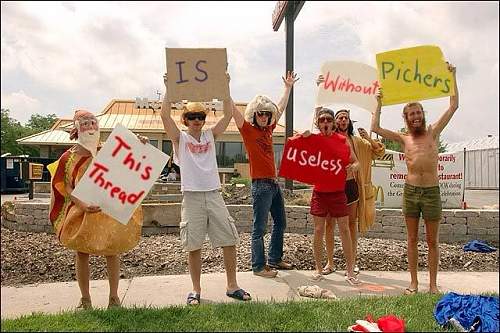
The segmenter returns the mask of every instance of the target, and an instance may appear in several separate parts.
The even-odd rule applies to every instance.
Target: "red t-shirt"
[[[239,130],[242,136],[249,159],[250,169],[250,174],[252,179],[272,178],[276,178],[276,169],[274,159],[274,154],[272,138],[272,133],[276,127],[276,123],[268,126],[262,129],[256,126],[251,125],[251,124],[245,120],[243,126]]]

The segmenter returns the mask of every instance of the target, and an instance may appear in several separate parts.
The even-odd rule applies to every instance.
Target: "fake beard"
[[[100,131],[98,130],[96,131],[88,131],[81,133],[78,134],[78,137],[77,142],[86,149],[92,154],[92,157],[95,157],[97,152],[97,148],[99,143],[100,135]]]

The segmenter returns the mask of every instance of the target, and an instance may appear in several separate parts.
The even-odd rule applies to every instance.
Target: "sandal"
[[[251,295],[247,292],[241,288],[232,292],[227,291],[226,294],[229,297],[237,299],[243,301],[248,301],[252,299]]]
[[[357,286],[363,283],[356,277],[354,276],[350,276],[352,277],[347,277],[345,278],[348,283],[353,286]]]
[[[312,275],[311,280],[316,281],[320,281],[324,279],[323,275],[322,274],[315,271]]]
[[[190,292],[187,297],[187,305],[199,305],[200,303],[200,293]]]
[[[324,275],[328,275],[336,271],[334,267],[329,266],[325,266],[322,271],[321,273]]]
[[[80,298],[80,301],[76,309],[82,309],[87,310],[92,309],[92,305],[91,300],[90,298],[82,298],[84,297]]]
[[[418,293],[418,288],[411,288],[409,287],[405,289],[404,294],[407,295],[414,295]]]
[[[109,297],[108,308],[108,309],[113,308],[118,308],[122,307],[121,302],[119,298]]]

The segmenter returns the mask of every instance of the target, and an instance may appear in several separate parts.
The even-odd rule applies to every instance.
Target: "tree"
[[[400,143],[395,141],[383,138],[382,138],[381,142],[384,144],[386,149],[395,151],[399,152],[403,152],[403,150]],[[438,141],[438,153],[442,153],[446,151],[447,144],[442,141],[439,136]],[[406,133],[406,128],[402,128],[401,127],[400,132],[405,133]]]
[[[19,155],[26,154],[32,156],[39,156],[39,149],[20,145],[15,140],[49,129],[57,118],[55,114],[51,114],[46,116],[38,115],[32,115],[26,126],[21,125],[20,122],[15,119],[10,117],[10,109],[1,109],[1,154],[10,153],[13,155]]]

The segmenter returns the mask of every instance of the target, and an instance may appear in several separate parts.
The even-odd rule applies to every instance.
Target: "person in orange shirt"
[[[291,90],[294,84],[298,79],[293,72],[288,72],[286,78],[282,77],[285,87],[285,91],[278,105],[274,103],[266,96],[258,95],[246,106],[245,118],[233,104],[233,115],[236,124],[242,136],[249,159],[252,182],[253,213],[252,250],[252,270],[255,275],[264,277],[273,278],[277,275],[276,269],[292,269],[294,265],[283,261],[283,239],[286,222],[283,194],[277,181],[272,138],[272,134],[278,121],[286,108]],[[267,266],[266,264],[263,239],[269,214],[270,212],[273,219],[273,225],[268,255]]]

